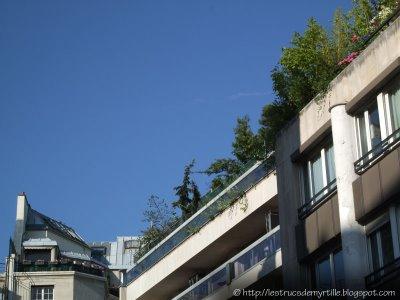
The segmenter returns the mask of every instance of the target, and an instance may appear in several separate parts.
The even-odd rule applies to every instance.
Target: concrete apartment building
[[[91,254],[92,258],[106,265],[108,269],[108,287],[111,294],[118,296],[120,287],[124,282],[124,278],[127,270],[133,267],[135,263],[135,254],[139,246],[138,236],[118,236],[116,241],[108,242],[93,242],[89,244],[91,248]]]
[[[282,130],[276,144],[276,164],[282,248],[283,279],[284,287],[289,289],[345,287],[357,290],[396,287],[400,272],[399,228],[400,172],[400,19],[398,18],[369,45],[331,84],[330,90],[322,98],[307,105],[295,120]]]
[[[276,175],[273,169],[268,167],[266,163],[258,162],[223,190],[205,196],[211,199],[208,203],[176,229],[167,237],[140,259],[132,269],[127,272],[126,279],[126,287],[122,288],[120,293],[121,299],[204,299],[226,299],[232,296],[233,289],[246,287],[254,283],[267,284],[277,288],[281,287],[281,269],[280,232],[278,224],[278,211]]]
[[[127,272],[125,286],[121,288],[120,299],[233,299],[235,289],[282,288],[286,290],[348,288],[356,290],[396,288],[400,272],[400,147],[400,19],[396,19],[331,83],[329,91],[309,103],[279,134],[276,147],[274,168],[265,168],[260,161],[252,167],[145,255]],[[213,209],[238,187],[241,192],[233,196],[237,200],[216,214]],[[280,219],[273,217],[278,210]]]
[[[14,253],[9,259],[9,270],[14,273],[8,283],[9,292],[17,299],[50,299],[98,299],[107,297],[107,280],[102,272],[111,265],[118,269],[115,278],[116,287],[123,281],[119,289],[119,300],[143,299],[169,299],[180,300],[215,299],[240,299],[244,290],[282,289],[291,290],[345,288],[356,290],[383,289],[399,289],[400,259],[400,17],[379,34],[359,56],[333,80],[328,91],[309,103],[279,134],[274,155],[276,164],[272,165],[268,161],[253,163],[235,180],[223,189],[210,192],[202,199],[207,203],[137,261],[131,260],[132,251],[138,246],[134,237],[121,237],[114,243],[93,243],[90,247],[69,227],[31,209],[24,195],[18,197],[16,232],[13,239]],[[66,258],[72,269],[59,269]],[[125,253],[121,260],[114,259],[114,253]]]

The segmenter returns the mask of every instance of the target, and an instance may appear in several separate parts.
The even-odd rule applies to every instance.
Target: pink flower
[[[338,64],[340,66],[344,65],[349,64],[359,55],[359,52],[353,52],[348,55],[348,56],[341,60]]]

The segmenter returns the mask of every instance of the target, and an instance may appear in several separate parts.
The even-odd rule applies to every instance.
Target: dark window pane
[[[336,289],[340,289],[344,288],[345,284],[344,271],[343,258],[342,249],[334,254],[334,261],[335,281],[335,287]]]
[[[392,239],[391,228],[389,223],[388,223],[383,226],[382,226],[380,230],[381,236],[381,242],[383,261],[383,265],[385,265],[393,261],[394,260],[393,245]]]
[[[369,108],[368,113],[369,111],[370,131],[372,148],[376,147],[375,146],[381,142],[381,132],[379,118],[378,107],[376,102],[374,102],[374,104]]]
[[[374,271],[380,268],[379,258],[378,243],[377,234],[376,232],[372,234],[371,234],[369,239],[370,243],[371,255],[372,262],[372,266]]]
[[[318,288],[322,289],[322,290],[331,288],[332,286],[331,269],[329,255],[328,257],[318,263],[317,267]]]

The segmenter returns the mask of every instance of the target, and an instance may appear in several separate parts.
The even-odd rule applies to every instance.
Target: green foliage
[[[204,173],[210,176],[214,176],[212,183],[212,189],[217,189],[230,182],[243,171],[245,165],[254,160],[261,160],[265,158],[265,154],[274,150],[276,136],[289,120],[293,118],[308,102],[315,98],[318,100],[329,88],[330,81],[355,58],[365,45],[365,41],[399,5],[399,0],[353,0],[353,7],[347,14],[338,8],[333,16],[332,27],[329,31],[324,28],[313,18],[309,19],[305,30],[302,34],[297,32],[293,35],[290,47],[282,49],[282,54],[277,66],[272,70],[271,75],[273,87],[276,97],[274,101],[264,107],[259,121],[260,127],[257,132],[253,132],[249,124],[250,121],[248,115],[237,119],[232,146],[233,158],[224,158],[215,160]],[[149,198],[149,207],[144,214],[147,229],[143,230],[140,240],[140,246],[137,256],[141,256],[175,228],[178,223],[188,218],[200,208],[201,196],[197,185],[191,177],[194,160],[189,165],[185,166],[182,184],[174,188],[177,200],[173,202],[172,209],[164,200],[154,196]],[[240,209],[246,211],[248,204],[244,192],[233,189],[227,193],[225,199],[219,203],[217,213],[222,212],[240,198]],[[180,217],[176,216],[173,208],[180,208]],[[197,232],[200,228],[192,228],[193,233]],[[217,215],[213,213],[209,218],[213,218]]]
[[[353,0],[353,7],[351,11],[350,10],[350,15],[354,20],[352,28],[355,34],[359,36],[364,36],[370,33],[371,29],[371,21],[374,15],[374,8],[372,3],[368,0]]]
[[[237,124],[234,130],[235,135],[235,139],[232,145],[233,149],[233,153],[236,158],[240,163],[245,164],[251,160],[257,159],[259,160],[265,157],[265,152],[264,141],[262,137],[257,134],[254,134],[250,127],[249,123],[250,121],[248,116],[244,116],[243,118],[237,118]]]
[[[364,45],[365,40],[372,31],[376,29],[378,25],[388,17],[394,9],[398,7],[398,1],[392,0],[369,1],[365,0],[354,0],[352,9],[346,14],[338,8],[333,17],[333,24],[331,30],[327,31],[312,18],[308,22],[306,29],[303,34],[295,33],[291,42],[291,46],[282,50],[282,55],[277,66],[273,70],[271,74],[276,100],[264,107],[260,121],[260,133],[266,140],[266,152],[273,151],[277,132],[309,102],[314,98],[319,99],[329,88],[330,83],[358,54]]]
[[[165,200],[153,195],[148,199],[148,208],[143,212],[144,219],[142,220],[146,225],[146,229],[142,230],[141,235],[139,239],[139,248],[135,256],[137,260],[149,250],[153,247],[164,237],[169,234],[171,230],[177,222],[178,220],[175,213],[168,203]]]
[[[183,179],[182,184],[174,188],[175,194],[179,198],[171,205],[180,209],[182,218],[185,220],[198,210],[201,199],[201,196],[197,185],[194,180],[192,180],[190,176],[192,172],[192,169],[195,163],[194,159],[190,164],[185,166]]]
[[[309,19],[305,31],[301,33],[295,32],[292,38],[290,47],[282,48],[282,54],[277,66],[271,72],[273,88],[276,97],[274,101],[264,107],[259,122],[260,128],[256,134],[250,129],[248,117],[238,118],[235,130],[235,137],[232,145],[234,158],[216,159],[204,173],[215,176],[212,182],[212,188],[216,188],[238,175],[243,164],[253,159],[261,159],[265,157],[265,153],[269,153],[274,150],[277,133],[311,100],[321,98],[329,88],[330,82],[357,56],[369,34],[398,7],[398,0],[353,0],[353,7],[347,14],[338,8],[333,15],[332,27],[329,31],[324,28],[313,18]]]
[[[326,88],[332,78],[336,73],[336,65],[337,61],[333,56],[331,44],[328,33],[314,19],[310,19],[303,35],[295,33],[292,39],[292,47],[284,48],[282,54],[278,67],[273,71],[272,76],[273,79],[281,76],[285,79],[284,83],[287,96],[285,100],[291,102],[291,104],[298,108],[303,107],[311,98],[315,97],[318,93]],[[274,90],[278,93],[282,93],[275,88],[282,88],[282,82],[279,81],[280,85],[274,85]],[[282,73],[282,75],[277,75],[274,73]]]
[[[232,180],[234,178],[242,171],[244,165],[253,160],[262,160],[265,156],[265,140],[262,135],[253,132],[249,124],[250,120],[248,116],[246,116],[237,119],[237,123],[234,129],[234,140],[232,144],[232,153],[235,158],[216,159],[205,172],[208,175],[215,175],[212,182],[211,187],[213,189],[217,188]]]

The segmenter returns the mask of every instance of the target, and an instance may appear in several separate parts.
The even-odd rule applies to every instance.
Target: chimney
[[[26,193],[20,193],[17,198],[16,222],[15,224],[13,240],[17,256],[17,257],[21,257],[22,241],[25,230],[26,220],[27,222],[28,206],[27,198],[25,194]]]
[[[23,191],[22,193],[19,193],[17,199],[17,207],[16,216],[16,220],[25,220],[27,216],[28,204],[26,195]]]

